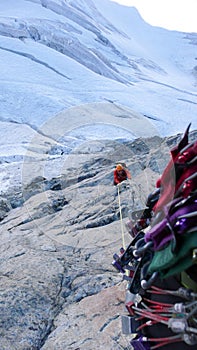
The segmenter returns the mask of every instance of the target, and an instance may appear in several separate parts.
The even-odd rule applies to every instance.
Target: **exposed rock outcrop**
[[[178,137],[163,140],[157,137],[144,140],[140,139],[129,143],[120,143],[109,141],[103,141],[105,151],[86,153],[81,146],[79,153],[72,156],[75,160],[60,177],[48,179],[44,177],[30,178],[29,183],[21,187],[20,195],[23,199],[20,205],[11,205],[15,192],[6,199],[1,200],[1,224],[0,228],[1,238],[0,271],[1,286],[0,301],[1,316],[0,323],[0,349],[5,350],[59,350],[126,349],[130,341],[121,334],[121,315],[124,310],[124,284],[119,284],[121,277],[111,266],[113,253],[118,250],[122,244],[120,214],[116,187],[112,185],[114,164],[118,161],[125,161],[132,175],[129,187],[122,189],[120,195],[124,226],[129,210],[142,208],[147,196],[154,188],[156,181],[169,159],[169,150]],[[130,238],[125,229],[125,241],[129,244]]]

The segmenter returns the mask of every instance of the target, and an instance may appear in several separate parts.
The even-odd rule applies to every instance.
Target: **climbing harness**
[[[164,348],[170,350],[172,346],[184,349],[196,349],[197,341],[197,223],[197,142],[188,143],[190,124],[180,142],[171,151],[171,159],[157,183],[159,187],[147,198],[146,209],[135,224],[128,227],[132,240],[121,256],[114,254],[113,266],[122,274],[124,280],[128,281],[125,306],[128,314],[122,316],[122,329],[124,334],[132,333],[134,337],[130,342],[134,350],[151,350]],[[139,224],[140,219],[146,219],[144,227]]]

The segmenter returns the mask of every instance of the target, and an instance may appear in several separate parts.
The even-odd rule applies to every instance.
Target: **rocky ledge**
[[[169,160],[169,149],[177,143],[178,136],[162,139],[158,136],[147,139],[139,138],[132,142],[103,141],[99,146],[92,141],[90,153],[86,145],[71,155],[62,159],[62,173],[59,177],[33,176],[16,188],[10,188],[8,192],[1,197],[0,205],[1,223],[1,238],[0,271],[1,286],[0,301],[0,350],[85,350],[100,349],[115,350],[129,348],[129,340],[121,332],[121,316],[124,312],[124,284],[121,277],[112,266],[113,255],[122,245],[120,210],[116,187],[112,186],[114,166],[116,162],[125,161],[132,175],[129,185],[120,192],[120,200],[123,219],[123,227],[127,220],[128,210],[138,209],[144,206],[147,195],[154,189],[156,181]],[[124,226],[126,245],[131,240]],[[197,134],[192,132],[190,138],[194,138]]]

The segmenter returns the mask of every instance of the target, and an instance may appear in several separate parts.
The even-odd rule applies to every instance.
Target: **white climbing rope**
[[[120,221],[121,225],[122,239],[122,245],[124,249],[126,248],[125,243],[124,230],[123,226],[122,211],[121,207],[120,194],[120,185],[117,185],[118,189],[118,199],[119,205]]]

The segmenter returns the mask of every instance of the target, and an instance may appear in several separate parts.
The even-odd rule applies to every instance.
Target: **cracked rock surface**
[[[103,141],[104,145],[102,153],[98,150],[89,153],[81,148],[72,164],[72,169],[67,169],[58,177],[50,178],[30,177],[29,182],[23,189],[23,200],[20,205],[10,206],[9,201],[17,199],[14,187],[9,189],[9,196],[4,195],[1,202],[5,211],[0,223],[1,244],[0,249],[0,350],[56,350],[129,349],[129,339],[121,333],[121,316],[124,312],[125,285],[120,274],[115,271],[112,265],[113,255],[122,245],[120,216],[117,192],[117,188],[112,185],[114,165],[117,161],[125,161],[132,175],[129,187],[122,189],[120,196],[124,225],[128,218],[128,210],[142,207],[148,194],[154,189],[155,182],[169,159],[169,149],[178,137],[163,140],[156,137],[144,140],[138,139],[125,145],[112,141]],[[125,231],[125,244],[129,244],[131,236]]]

